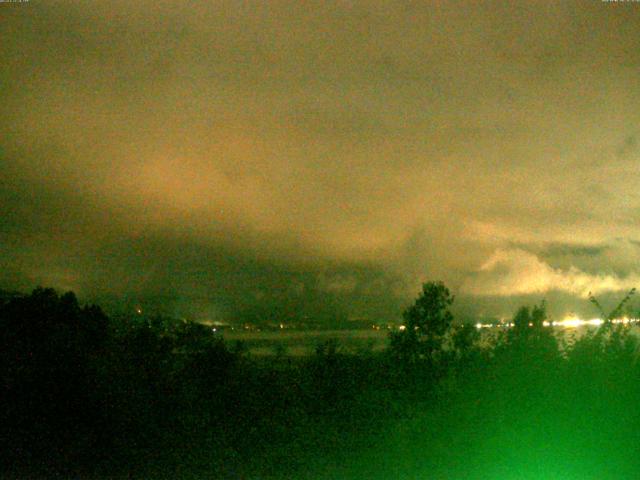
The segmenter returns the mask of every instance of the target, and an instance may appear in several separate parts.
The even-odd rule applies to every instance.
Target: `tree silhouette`
[[[495,352],[509,355],[507,361],[513,365],[521,363],[541,363],[556,361],[560,354],[559,345],[552,328],[545,326],[547,320],[546,305],[543,300],[539,305],[530,306],[523,306],[518,309],[512,320],[513,325],[498,342]]]
[[[452,332],[451,337],[453,350],[458,359],[462,361],[465,366],[473,359],[474,355],[478,354],[479,352],[477,345],[480,338],[480,332],[473,324],[467,323],[463,323],[452,328]]]
[[[451,327],[453,316],[449,309],[455,299],[443,282],[428,282],[423,285],[421,293],[412,306],[406,309],[403,314],[404,324],[404,329],[391,334],[391,350],[406,364],[413,364],[421,360],[426,361],[432,365],[436,364],[441,356],[447,335]]]
[[[84,448],[90,448],[90,439],[94,437],[99,407],[93,394],[96,363],[104,351],[108,320],[98,307],[79,305],[75,294],[68,292],[60,296],[52,289],[37,288],[30,295],[16,296],[0,307],[0,411],[0,437],[12,440],[10,445],[13,451],[45,456],[50,455],[52,445],[56,445],[60,452],[80,452],[81,448],[73,449],[69,446],[83,438]],[[63,455],[49,459],[54,463],[62,461]]]
[[[617,318],[621,315],[625,306],[631,299],[631,297],[636,293],[636,288],[632,288],[618,304],[616,307],[607,314],[604,310],[600,303],[590,291],[588,294],[589,300],[596,308],[600,314],[603,321],[603,325],[607,326],[611,325],[612,321]]]

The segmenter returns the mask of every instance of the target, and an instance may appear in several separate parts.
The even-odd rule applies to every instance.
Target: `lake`
[[[317,346],[328,341],[337,341],[338,352],[349,353],[356,353],[370,351],[381,351],[389,345],[389,329],[354,330],[311,330],[307,331],[293,330],[248,331],[239,329],[237,330],[225,330],[221,334],[230,345],[237,341],[242,341],[247,347],[250,354],[258,356],[267,356],[279,354],[294,356],[306,356],[314,353]],[[574,338],[578,338],[586,332],[594,328],[594,325],[584,324],[580,325],[559,325],[551,327],[560,337],[570,341]],[[487,339],[501,331],[504,328],[481,328],[482,336]]]

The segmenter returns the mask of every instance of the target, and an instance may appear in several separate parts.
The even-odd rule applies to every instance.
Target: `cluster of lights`
[[[558,321],[544,321],[543,326],[548,327],[573,328],[588,326],[596,327],[603,324],[604,320],[600,318],[596,318],[585,320],[575,317],[569,317]],[[513,322],[495,324],[485,323],[487,324],[479,323],[475,325],[477,329],[492,328],[506,328],[515,327]],[[634,324],[640,322],[640,319],[634,318],[622,317],[624,318],[614,319],[610,322],[614,324]],[[531,322],[528,326],[534,326]]]

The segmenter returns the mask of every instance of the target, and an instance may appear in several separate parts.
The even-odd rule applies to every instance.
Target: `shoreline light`
[[[606,322],[602,318],[582,319],[573,316],[571,317],[567,317],[561,320],[553,321],[544,321],[542,326],[546,327],[576,328],[585,326],[598,327]],[[514,327],[514,323],[510,322],[498,323],[483,323],[479,322],[475,324],[476,329],[499,328],[510,328]],[[623,317],[611,320],[611,323],[616,324],[623,324],[625,325],[639,323],[640,319],[634,318]]]

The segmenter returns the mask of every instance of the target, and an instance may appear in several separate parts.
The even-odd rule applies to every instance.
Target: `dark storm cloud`
[[[545,255],[556,257],[557,256],[584,257],[594,257],[603,254],[607,248],[607,246],[601,245],[594,245],[590,246],[584,245],[577,245],[557,243],[550,243],[543,246]]]
[[[263,303],[270,311],[322,309],[353,317],[356,310],[390,312],[415,294],[422,279],[442,278],[464,295],[507,295],[511,288],[546,292],[557,289],[578,297],[590,282],[603,291],[623,289],[638,275],[631,242],[640,239],[637,134],[640,123],[640,90],[636,79],[640,61],[640,9],[634,4],[539,2],[466,4],[401,2],[212,2],[116,2],[2,4],[0,14],[2,80],[0,226],[4,284],[42,283],[92,293],[152,294],[170,298],[210,298],[212,311],[248,311]],[[600,246],[608,247],[591,255],[579,254]]]

